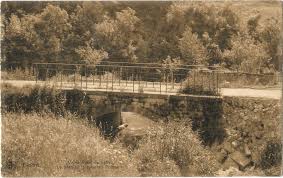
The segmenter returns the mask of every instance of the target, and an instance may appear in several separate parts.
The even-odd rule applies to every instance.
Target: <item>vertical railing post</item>
[[[36,84],[38,80],[38,64],[36,64],[35,66],[35,70],[36,80]]]
[[[195,70],[193,70],[193,83],[194,91],[196,89],[195,80]]]
[[[202,86],[202,90],[205,90],[203,79],[203,72],[201,72],[201,78]]]
[[[114,66],[112,66],[112,75],[110,76],[112,76],[111,80],[112,84],[112,92],[113,90],[113,86],[114,80],[113,82],[114,78],[114,73],[115,69],[114,71]]]
[[[121,78],[123,70],[122,66],[120,66],[119,71],[119,85],[120,87],[121,79]]]
[[[85,65],[85,73],[86,85],[86,90],[87,88],[87,65]]]
[[[80,72],[79,70],[80,75],[81,85],[81,90],[83,86],[82,83],[82,78],[81,69],[81,65],[80,67]]]
[[[138,88],[140,91],[140,84],[141,76],[140,72],[141,74],[141,69],[138,70],[138,76],[137,74],[138,78]]]
[[[182,90],[183,86],[182,73],[180,76],[180,90]]]
[[[109,75],[107,71],[106,78],[106,91],[108,88],[108,75]],[[106,69],[106,67],[104,68]],[[105,71],[106,71],[107,70],[105,70]]]
[[[162,88],[162,84],[161,79],[159,83],[160,83],[160,93],[161,95]]]
[[[55,78],[54,76],[55,80],[55,87],[57,87],[57,76],[58,72],[57,65],[55,67]]]
[[[76,86],[76,67],[75,65],[74,74],[74,89]]]
[[[166,89],[166,93],[167,93],[167,89],[168,85],[167,87],[168,83],[168,75],[166,69],[165,72],[165,77]]]
[[[100,88],[101,87],[102,75],[103,71],[102,73],[103,69],[103,66],[102,68],[102,71],[98,70],[99,72],[98,71],[99,75],[99,81],[100,79],[99,83]]]
[[[216,73],[216,83],[217,95],[219,92],[219,84],[218,81],[219,83],[218,76],[218,70]]]
[[[48,77],[48,64],[46,64],[46,68],[45,77],[45,81],[47,84],[49,80]]]
[[[60,80],[61,82],[60,87],[62,90],[63,80],[62,82],[63,78],[62,80],[62,74],[63,72],[61,68],[60,76]]]
[[[94,74],[92,76],[92,85],[94,85],[94,78],[97,74],[97,71],[95,67],[94,70]]]
[[[126,69],[126,85],[127,87],[128,79],[128,69]]]
[[[172,89],[174,89],[174,82],[175,84],[174,79],[174,69],[172,69],[171,74],[172,85]]]
[[[210,85],[211,77],[211,73],[209,71],[208,79],[209,87],[209,91],[211,91],[211,83]]]
[[[133,78],[133,93],[134,91],[134,73],[135,73],[133,68],[132,80]]]

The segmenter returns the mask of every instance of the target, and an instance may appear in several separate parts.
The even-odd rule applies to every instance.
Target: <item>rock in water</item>
[[[251,162],[251,160],[245,156],[245,155],[238,151],[235,152],[231,153],[233,154],[230,154],[231,159],[235,161],[240,167],[241,170],[245,169]]]
[[[227,157],[228,154],[226,150],[222,149],[221,150],[221,151],[216,154],[216,159],[217,157],[218,162],[223,163]]]
[[[251,156],[251,152],[247,144],[245,144],[244,147],[244,151],[246,156]]]
[[[239,169],[239,165],[233,160],[229,157],[228,157],[224,163],[223,165],[223,169],[224,171],[231,168],[232,167],[238,169]]]
[[[225,150],[229,153],[231,153],[235,150],[234,149],[229,142],[225,142],[223,148]]]

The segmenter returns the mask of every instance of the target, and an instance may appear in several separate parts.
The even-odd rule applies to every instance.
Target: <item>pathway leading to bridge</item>
[[[220,90],[221,96],[227,96],[248,97],[266,98],[277,99],[281,99],[282,93],[282,92],[281,88],[269,88],[263,89],[241,88],[221,88]],[[36,81],[11,80],[1,80],[1,84],[6,83],[13,85],[13,86],[22,87],[26,85],[34,85],[38,84],[44,86],[42,85],[46,85],[46,82],[40,82],[36,83]],[[115,92],[128,92],[130,91],[134,93],[139,93],[140,92],[138,89],[134,92],[132,90],[132,86],[126,87],[122,90],[113,88],[107,90],[104,88],[98,89],[100,88],[92,88],[90,83],[88,89],[82,88],[82,90],[87,91],[94,91]],[[149,88],[143,91],[144,94],[168,95],[181,95],[177,93],[178,89],[178,85],[175,85],[174,91],[170,92],[171,93],[163,92],[159,93],[161,92],[158,90]],[[65,87],[61,89],[69,89],[73,88],[70,81],[69,86],[68,88],[68,82],[65,82],[64,86]],[[165,90],[165,84],[161,85],[163,91]],[[56,87],[60,88],[60,86],[58,82]],[[138,84],[137,83],[135,87],[137,88]],[[152,83],[151,83],[147,85],[152,85]],[[79,86],[78,89],[80,89]]]

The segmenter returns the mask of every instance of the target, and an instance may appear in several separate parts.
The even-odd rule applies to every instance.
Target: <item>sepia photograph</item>
[[[283,2],[276,0],[221,0],[217,1],[203,0],[159,1],[115,1],[1,1],[1,163],[1,177],[8,177],[208,177],[255,176],[282,176],[282,96]]]

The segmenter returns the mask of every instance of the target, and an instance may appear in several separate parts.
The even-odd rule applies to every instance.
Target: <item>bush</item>
[[[5,71],[1,71],[1,78],[4,80],[35,80],[35,75],[34,77],[32,70],[30,68],[20,69],[22,68],[17,68],[14,70],[10,70],[3,72]]]
[[[16,87],[6,85],[3,89],[2,87],[2,92],[3,96],[2,101],[4,111],[13,112],[24,112],[26,113],[34,111],[37,112],[46,112],[50,111],[58,115],[64,115],[65,110],[64,105],[62,102],[63,93],[55,90],[56,89],[46,87],[34,86],[36,87],[30,86],[24,86],[24,87],[20,89]]]
[[[54,88],[45,87],[37,86],[26,86],[20,89],[16,87],[9,85],[5,84],[2,88],[2,109],[6,112],[22,112],[26,113],[35,112],[51,112],[59,116],[64,116],[66,112],[70,112],[84,118],[89,118],[93,114],[91,109],[93,104],[91,99],[81,91],[77,90],[71,90],[66,92],[57,90]]]
[[[30,114],[15,114],[9,113],[3,115],[2,124],[2,175],[5,176],[138,176],[138,172],[134,161],[130,157],[125,149],[124,149],[116,143],[111,144],[101,138],[97,129],[88,127],[86,122],[77,119],[73,116],[69,114],[66,118],[57,117],[52,114],[41,116],[34,113]]]
[[[188,74],[187,78],[184,83],[184,87],[178,92],[186,94],[206,95],[219,95],[217,88],[218,87],[219,87],[217,83],[220,80],[218,79],[217,78],[216,73],[206,72],[199,71],[195,70],[197,71],[192,71]]]
[[[144,170],[149,169],[152,171],[157,171],[152,169],[158,166],[160,162],[170,165],[174,163],[179,167],[170,166],[171,169],[167,169],[163,172],[161,171],[153,172],[150,176],[172,176],[172,175],[176,176],[176,174],[188,170],[190,175],[205,176],[214,175],[214,173],[218,168],[217,162],[214,157],[207,149],[203,147],[199,138],[191,129],[190,125],[179,122],[171,122],[154,129],[149,132],[147,137],[142,140],[139,145],[139,149],[135,151],[134,156],[139,160],[138,165],[139,165],[138,170]],[[167,166],[165,164],[164,167],[158,167],[161,169]]]
[[[267,145],[262,154],[261,161],[261,166],[264,170],[265,169],[271,168],[271,167],[280,165],[282,161],[282,145],[280,141],[278,140],[276,141],[269,141],[267,144]]]

